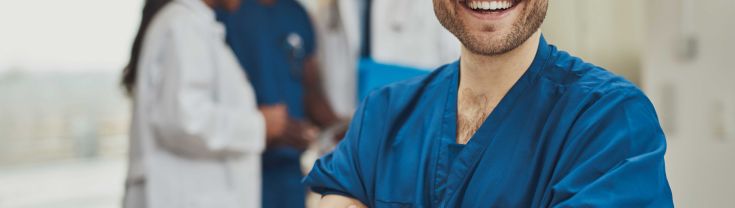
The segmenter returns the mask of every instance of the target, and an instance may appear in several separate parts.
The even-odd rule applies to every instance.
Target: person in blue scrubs
[[[328,103],[321,87],[315,54],[316,48],[314,29],[304,8],[294,0],[245,0],[234,14],[219,13],[217,18],[225,24],[227,32],[227,40],[246,72],[254,88],[258,105],[262,107],[285,105],[288,111],[289,119],[284,135],[269,140],[265,151],[262,156],[262,205],[266,208],[293,208],[304,207],[307,188],[300,182],[304,174],[301,169],[300,158],[302,153],[315,139],[318,129],[336,125],[341,122]]]
[[[363,102],[356,113],[346,136],[334,151],[318,160],[303,182],[322,195],[321,207],[674,207],[664,165],[666,142],[653,105],[640,89],[624,79],[562,51],[547,43],[538,29],[545,17],[549,0],[519,0],[482,5],[489,0],[434,0],[436,14],[441,23],[462,42],[463,48],[460,60],[442,67],[426,76],[390,85],[371,93]]]

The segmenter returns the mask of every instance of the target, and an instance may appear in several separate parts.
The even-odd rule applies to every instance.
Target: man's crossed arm
[[[367,206],[363,204],[358,200],[351,198],[343,196],[337,195],[327,195],[323,196],[319,203],[318,207],[321,208],[367,208]]]

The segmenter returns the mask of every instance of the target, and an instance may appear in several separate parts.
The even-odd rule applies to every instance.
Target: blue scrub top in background
[[[227,40],[247,73],[256,93],[257,102],[261,105],[269,105],[283,103],[287,105],[289,114],[292,118],[305,119],[303,91],[303,64],[306,58],[312,56],[315,50],[315,36],[310,18],[303,7],[297,2],[293,0],[277,0],[274,5],[262,5],[256,0],[242,1],[240,10],[232,14],[221,12],[217,16],[226,25],[227,33]]]
[[[231,15],[220,11],[217,18],[226,25],[227,33],[227,40],[244,68],[255,91],[257,101],[259,105],[287,104],[289,118],[300,120],[306,119],[304,102],[303,75],[303,67],[305,59],[313,55],[315,48],[315,40],[313,28],[308,15],[303,7],[297,2],[293,0],[278,0],[272,5],[262,5],[256,0],[242,1],[241,8]],[[288,147],[267,148],[262,157],[263,199],[263,207],[269,208],[290,207],[304,207],[305,202],[306,188],[301,182],[302,175],[300,163],[301,151]]]
[[[356,198],[370,207],[673,207],[672,198],[664,167],[665,139],[652,104],[640,90],[624,79],[548,45],[542,38],[532,65],[501,101],[467,145],[456,144],[456,110],[459,62],[447,65],[426,76],[388,86],[374,92],[366,98],[356,113],[346,137],[333,152],[318,160],[304,182],[317,192],[324,194],[338,194]]]

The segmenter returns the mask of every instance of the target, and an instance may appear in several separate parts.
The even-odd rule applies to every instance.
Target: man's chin
[[[508,39],[508,34],[501,34],[497,31],[495,32],[478,32],[470,35],[470,37],[466,37],[467,40],[461,40],[461,41],[466,49],[473,53],[480,55],[492,56],[504,54],[514,49],[507,45]]]

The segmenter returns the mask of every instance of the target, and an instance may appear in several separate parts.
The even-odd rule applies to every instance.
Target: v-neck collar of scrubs
[[[497,129],[514,106],[519,97],[523,95],[524,91],[538,79],[540,73],[546,65],[551,53],[551,48],[542,35],[540,39],[537,52],[531,65],[528,69],[501,100],[496,107],[486,119],[481,126],[473,135],[466,145],[456,144],[456,137],[457,99],[460,62],[455,62],[448,66],[451,71],[449,87],[442,120],[442,135],[439,143],[440,148],[437,174],[436,177],[447,177],[443,179],[436,178],[436,191],[433,198],[435,203],[441,201],[446,205],[454,203],[456,197],[463,195],[456,190],[462,190],[472,172],[487,148],[493,144]]]

